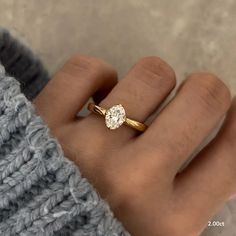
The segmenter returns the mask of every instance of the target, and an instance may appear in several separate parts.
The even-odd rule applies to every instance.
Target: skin
[[[124,106],[128,117],[144,122],[155,112],[175,86],[176,81],[173,69],[165,62],[157,57],[147,57],[140,60],[118,84],[116,70],[109,65],[98,59],[85,56],[75,55],[62,67],[34,101],[38,114],[41,115],[61,144],[66,156],[78,165],[82,173],[96,188],[102,197],[108,201],[117,218],[121,221],[129,232],[135,236],[196,236],[201,232],[211,218],[236,191],[236,131],[236,100],[231,101],[231,97],[228,89],[215,75],[208,73],[195,73],[188,76],[178,89],[176,95],[152,121],[147,130],[141,134],[130,128],[125,126],[113,131],[106,128],[103,118],[95,114],[90,114],[84,118],[75,116],[92,95],[97,104],[107,108],[119,103]],[[180,168],[194,151],[220,122],[227,113],[224,124],[217,136],[196,157],[182,172],[178,173]]]

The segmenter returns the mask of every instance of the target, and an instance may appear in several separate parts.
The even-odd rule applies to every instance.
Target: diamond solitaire
[[[93,103],[89,103],[88,106],[88,110],[103,117],[105,117],[105,123],[108,128],[112,130],[119,128],[122,124],[124,124],[138,131],[143,132],[147,129],[148,126],[147,125],[135,120],[126,117],[126,113],[124,108],[121,104],[112,106],[111,108],[107,109]]]
[[[106,111],[105,118],[105,123],[108,128],[113,130],[118,128],[125,122],[126,118],[125,110],[123,106],[120,103],[119,105],[115,105],[110,108]]]

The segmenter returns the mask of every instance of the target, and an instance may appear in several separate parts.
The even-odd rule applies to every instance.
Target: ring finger
[[[172,68],[166,63],[157,57],[146,57],[139,61],[128,73],[124,79],[119,82],[107,96],[101,101],[100,106],[107,108],[117,104],[122,104],[125,108],[127,117],[138,121],[143,122],[147,119],[150,114],[156,110],[158,106],[167,96],[171,92],[175,85],[175,74]],[[135,133],[131,129],[126,127],[122,127],[115,131],[110,131],[105,127],[104,120],[101,119],[100,122],[94,115],[90,116],[90,121],[97,123],[102,133],[107,133],[108,137],[114,136],[119,138],[121,140],[126,140],[126,138],[132,137]]]

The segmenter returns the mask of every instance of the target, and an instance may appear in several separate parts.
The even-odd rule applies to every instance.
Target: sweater
[[[129,234],[114,216],[107,203],[99,195],[87,179],[82,176],[77,166],[66,158],[58,141],[51,135],[50,130],[40,117],[36,115],[34,107],[30,101],[35,97],[46,84],[49,79],[47,72],[40,61],[31,51],[16,40],[6,30],[0,30],[0,37],[0,150],[0,236],[7,236],[19,235],[21,236],[36,235],[49,236],[53,235],[62,236],[72,235],[85,236],[128,236]]]

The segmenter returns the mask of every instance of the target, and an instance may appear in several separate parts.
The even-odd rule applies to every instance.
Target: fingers
[[[43,117],[50,127],[74,119],[76,115],[91,96],[95,93],[99,94],[101,90],[101,94],[105,91],[109,91],[116,84],[117,78],[116,73],[111,66],[102,61],[95,58],[84,56],[80,56],[76,55],[69,60],[57,73],[35,100],[34,102],[40,115]]]
[[[158,57],[147,57],[140,60],[129,72],[123,80],[115,86],[111,93],[102,101],[102,105],[109,107],[110,106],[121,103],[125,107],[127,112],[127,116],[140,121],[144,121],[157,107],[164,98],[168,95],[175,85],[175,74],[172,68]]]
[[[232,195],[236,193],[236,180],[235,182],[236,174],[236,123],[236,99],[234,99],[228,115],[222,129],[213,142],[208,145],[207,148],[202,151],[186,169],[186,170],[179,175],[176,180],[176,191],[178,194],[178,198],[181,198],[183,202],[187,202],[191,207],[191,212],[196,212],[201,218],[208,219],[216,213],[219,208],[223,205],[225,201],[229,199]]]
[[[173,176],[178,171],[180,167],[192,153],[194,149],[198,146],[221,119],[227,110],[230,104],[230,95],[228,90],[222,82],[213,75],[205,73],[197,73],[190,76],[184,83],[176,96],[159,115],[149,128],[141,138],[140,141],[144,140],[161,155],[156,155],[159,159],[162,158],[164,163],[173,170]]]
[[[174,72],[171,67],[159,58],[157,57],[146,57],[139,61],[129,72],[124,79],[120,81],[108,95],[101,103],[101,106],[108,108],[114,105],[118,104],[122,104],[125,108],[127,117],[140,121],[145,121],[150,114],[155,111],[158,105],[163,101],[173,88],[175,85],[175,76]],[[124,127],[125,131],[130,132],[130,128]]]

